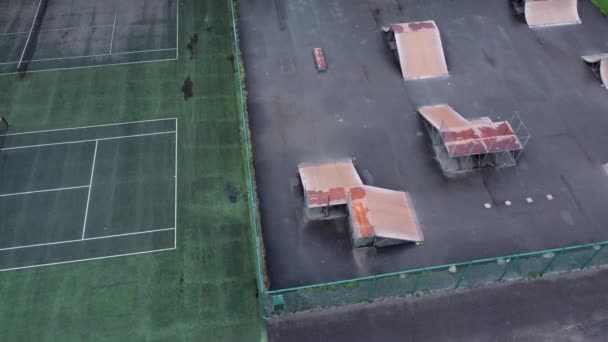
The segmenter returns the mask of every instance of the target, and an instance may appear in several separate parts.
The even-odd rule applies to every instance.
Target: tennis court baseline
[[[177,229],[176,203],[177,197],[177,119],[172,118],[95,126],[7,134],[2,136],[3,144],[0,150],[0,271],[4,271],[176,249]]]

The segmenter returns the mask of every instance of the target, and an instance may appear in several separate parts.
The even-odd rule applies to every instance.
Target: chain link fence
[[[575,271],[608,264],[608,242],[597,243],[542,251],[494,258],[454,264],[431,267],[335,282],[265,292],[262,297],[265,315],[267,316],[362,302],[367,302],[382,298],[397,297],[459,288],[519,279],[537,279],[546,274]]]

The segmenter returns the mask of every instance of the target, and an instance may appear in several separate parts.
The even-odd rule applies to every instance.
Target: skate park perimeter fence
[[[237,15],[234,0],[228,0],[231,4],[235,59],[242,125],[242,132],[249,208],[253,240],[255,249],[257,292],[261,302],[264,317],[288,313],[373,301],[377,299],[408,296],[444,290],[448,290],[521,279],[538,279],[547,274],[576,271],[608,264],[608,241],[540,251],[416,269],[327,283],[268,291],[266,290],[263,263],[264,259],[261,234],[258,216],[254,173],[246,104],[246,94],[238,34]]]
[[[596,267],[608,264],[608,241],[604,242],[513,255],[417,269],[334,282],[263,292],[264,310],[265,316],[296,312],[371,301],[384,298],[409,296],[419,294],[501,282],[510,280],[527,279],[531,280],[540,278],[547,274],[551,274],[581,270],[591,267]]]

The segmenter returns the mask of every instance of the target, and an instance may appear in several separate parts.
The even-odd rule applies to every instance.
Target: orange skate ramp
[[[447,105],[435,105],[421,107],[417,110],[425,119],[439,131],[448,131],[452,129],[467,128],[471,128],[472,124],[458,113],[451,107]]]
[[[351,189],[348,205],[351,234],[355,247],[372,246],[383,246],[397,244],[409,241],[416,242],[422,242],[424,238],[415,215],[408,193],[369,186],[359,186]]]
[[[434,21],[424,21],[422,22],[417,22],[394,24],[390,26],[390,30],[394,33],[394,37],[396,44],[398,53],[398,57],[402,73],[404,79],[409,80],[448,76],[449,74],[439,31]]]
[[[577,4],[577,0],[525,0],[525,15],[526,21],[529,27],[537,27],[563,25],[580,24],[581,20],[578,13]]]
[[[608,89],[608,54],[602,54],[604,55],[599,55],[583,56],[582,58],[590,67],[599,78],[601,81],[603,86]]]
[[[337,205],[343,205],[347,203],[348,193],[352,187],[360,186],[363,184],[352,162],[349,160],[345,161],[340,161],[316,164],[300,164],[298,168],[303,187],[306,200],[306,206],[309,208],[327,207]]]
[[[454,157],[492,153],[504,151],[522,150],[523,146],[515,132],[508,121],[493,122],[492,120],[486,117],[472,120],[468,120],[463,117],[451,107],[447,105],[422,106],[418,110],[419,114],[439,133],[449,154]]]

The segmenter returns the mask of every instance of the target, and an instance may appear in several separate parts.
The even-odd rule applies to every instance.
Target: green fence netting
[[[413,294],[453,289],[518,279],[536,279],[551,273],[569,272],[608,264],[608,242],[597,243],[500,257],[455,264],[438,266],[329,283],[265,292],[262,297],[266,316],[284,313],[288,313],[370,301],[383,298],[408,296]]]

